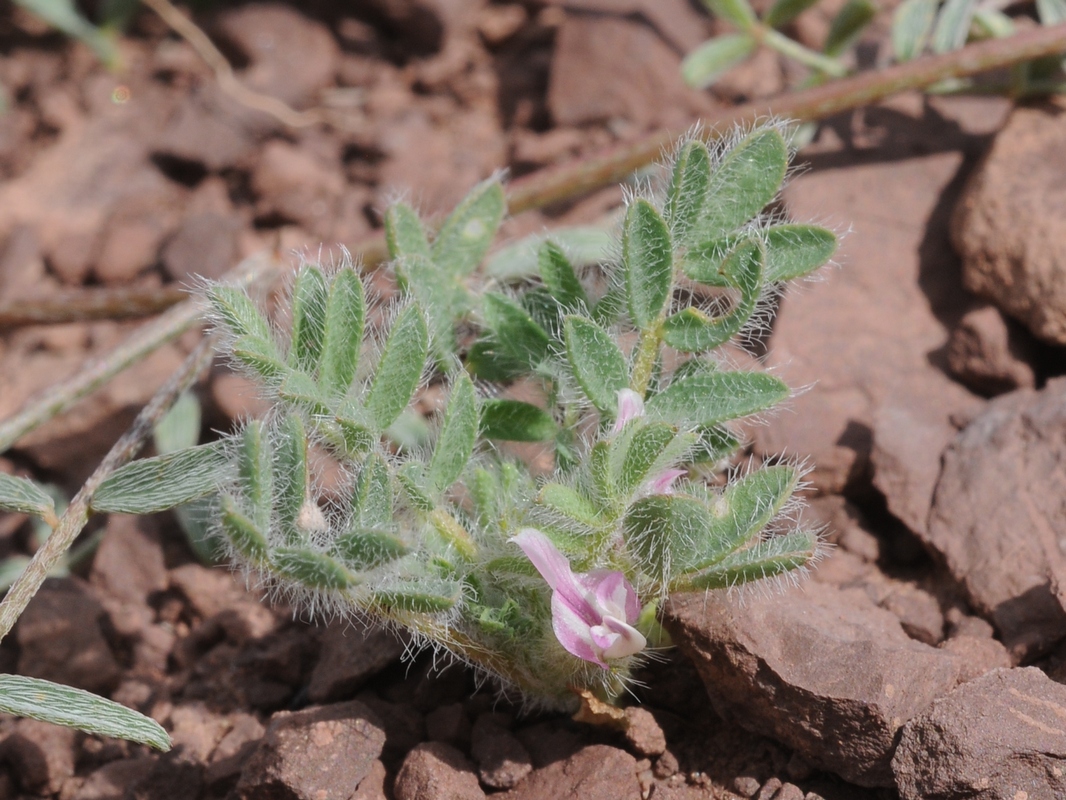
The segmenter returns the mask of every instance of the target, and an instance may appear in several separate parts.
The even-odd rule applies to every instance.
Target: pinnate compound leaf
[[[746,29],[756,21],[756,14],[747,0],[703,0],[704,5],[712,11],[714,15],[733,24],[742,29]]]
[[[474,386],[469,377],[462,373],[456,380],[453,386],[440,431],[428,468],[427,476],[430,484],[439,492],[443,492],[455,482],[469,461],[477,438],[479,418]]]
[[[766,258],[765,281],[769,283],[783,282],[807,275],[827,263],[836,251],[838,244],[837,238],[832,231],[818,226],[798,224],[784,224],[771,227],[766,232]]]
[[[644,571],[657,581],[666,581],[678,571],[675,565],[691,552],[698,542],[702,541],[713,520],[710,511],[702,501],[685,495],[654,495],[637,500],[629,509],[623,522],[623,535],[629,549],[639,560]]]
[[[590,305],[587,295],[563,249],[555,241],[547,240],[538,249],[538,264],[540,276],[551,295],[560,306],[566,309],[575,309],[586,308]]]
[[[764,17],[762,22],[772,27],[778,28],[787,24],[816,3],[818,0],[776,0]]]
[[[147,745],[163,752],[170,750],[172,743],[166,731],[151,718],[111,701],[86,691],[36,678],[6,674],[0,676],[0,712],[77,729],[92,734],[109,736]]]
[[[55,513],[55,507],[53,499],[42,489],[28,479],[11,476],[0,472],[0,510],[30,515],[40,518],[52,517]]]
[[[711,184],[699,231],[704,239],[720,238],[733,232],[765,208],[776,196],[785,178],[789,157],[788,147],[781,132],[774,127],[761,127],[751,132],[726,153],[712,174]]]
[[[475,186],[444,222],[431,247],[432,260],[445,273],[454,277],[465,276],[474,271],[484,257],[494,239],[506,209],[506,199],[499,180],[491,178]]]
[[[363,286],[358,274],[352,268],[344,268],[335,275],[330,289],[325,311],[325,325],[323,349],[319,370],[319,380],[324,389],[331,394],[344,394],[349,388],[355,376],[363,338],[366,310],[366,306]]]
[[[324,341],[326,308],[329,289],[324,274],[316,266],[306,265],[297,273],[292,295],[292,342],[289,359],[290,365],[313,375],[317,369]]]
[[[481,435],[489,439],[526,442],[549,441],[555,438],[558,432],[558,427],[550,414],[537,406],[517,400],[501,399],[491,399],[483,402],[481,409]]]
[[[383,431],[396,419],[408,404],[420,380],[425,365],[429,344],[429,333],[422,312],[415,306],[407,306],[397,317],[385,344],[375,375],[365,402],[365,408],[372,423],[377,430]]]
[[[908,61],[920,55],[925,48],[932,30],[938,5],[938,0],[905,0],[895,9],[891,31],[891,39],[894,53],[899,61]]]
[[[279,574],[291,579],[308,588],[327,590],[342,590],[358,583],[355,576],[339,561],[325,554],[305,548],[293,547],[282,547],[271,550],[271,568]]]
[[[521,365],[526,370],[533,370],[547,357],[551,340],[548,334],[521,305],[501,294],[489,293],[483,297],[482,308],[485,324],[490,333],[494,348],[506,361]]]
[[[436,613],[450,611],[461,600],[462,590],[461,584],[455,581],[428,578],[416,581],[397,581],[376,590],[373,594],[375,601],[388,611],[396,611],[414,613]]]
[[[288,373],[278,389],[278,393],[281,398],[295,406],[317,416],[326,416],[330,414],[330,398],[320,385],[304,372],[294,369]]]
[[[706,198],[711,176],[711,159],[706,146],[702,141],[695,140],[684,143],[674,159],[671,183],[668,190],[663,215],[675,244],[686,243],[689,232],[697,225]]]
[[[418,256],[430,259],[430,247],[423,227],[416,212],[408,205],[402,202],[395,202],[385,212],[384,223],[386,242],[390,257],[394,260],[409,256]]]
[[[838,57],[848,50],[876,15],[878,7],[872,0],[849,0],[833,19],[823,49],[824,53],[832,57]]]
[[[690,448],[695,437],[690,435],[679,437],[675,428],[665,423],[647,423],[635,425],[629,425],[619,436],[612,450],[612,471],[615,477],[615,484],[622,494],[628,494],[636,490],[646,481],[653,477],[658,471],[677,459]]]
[[[670,295],[673,277],[673,256],[670,236],[666,223],[655,208],[646,200],[637,198],[628,208],[623,225],[622,248],[622,267],[625,283],[628,309],[635,324],[643,331],[654,327]]]
[[[728,71],[751,56],[758,47],[757,41],[747,33],[723,34],[709,40],[688,54],[681,64],[681,74],[687,85],[697,89],[706,88],[712,85]]]
[[[645,403],[646,417],[681,426],[713,425],[766,410],[787,397],[789,392],[787,385],[775,376],[762,373],[735,371],[699,373],[675,381],[663,391],[650,397]]]
[[[932,50],[936,53],[943,53],[958,49],[964,45],[968,37],[976,4],[975,0],[947,0],[940,9],[932,35]]]
[[[347,566],[358,571],[369,570],[407,555],[411,551],[399,538],[387,532],[373,529],[358,529],[347,533],[338,538],[333,545],[333,554]]]
[[[268,554],[268,544],[263,532],[240,508],[236,500],[224,494],[220,502],[220,518],[222,534],[238,554],[253,564],[260,564],[266,561]]]
[[[112,473],[94,493],[91,504],[94,511],[135,514],[148,514],[162,511],[213,493],[232,476],[232,468],[224,443],[220,441],[129,463]]]
[[[112,69],[120,64],[121,58],[116,42],[112,34],[94,25],[82,16],[73,0],[16,0],[16,4],[32,12],[66,35],[79,39],[92,49],[98,59]]]
[[[629,376],[624,355],[609,333],[591,320],[578,316],[568,316],[564,323],[564,337],[568,362],[581,389],[596,408],[602,413],[613,415],[617,411],[617,393],[628,386]]]
[[[801,531],[792,534],[777,536],[756,543],[749,548],[738,551],[710,569],[695,575],[682,576],[670,585],[671,591],[699,590],[725,588],[786,573],[802,567],[811,562],[817,553],[818,541],[817,536],[807,531]]]
[[[397,263],[397,274],[401,287],[409,291],[427,315],[434,355],[443,363],[458,350],[455,334],[456,322],[470,311],[473,304],[470,293],[461,282],[446,274],[429,258],[417,255],[402,257]]]
[[[207,297],[215,313],[228,328],[234,337],[249,337],[265,341],[273,341],[271,329],[267,321],[245,291],[236,287],[216,284],[207,288]]]

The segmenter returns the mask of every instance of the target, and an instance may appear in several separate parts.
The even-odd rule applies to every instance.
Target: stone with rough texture
[[[161,258],[163,267],[170,278],[187,286],[198,285],[197,278],[219,279],[237,264],[240,223],[232,216],[211,212],[207,212],[187,217],[172,238],[162,247]]]
[[[74,730],[31,719],[21,719],[16,724],[15,729],[0,745],[0,757],[11,763],[20,784],[28,792],[44,795],[57,793],[65,780],[75,773],[75,741],[78,735]]]
[[[48,579],[20,617],[15,629],[15,637],[19,647],[18,673],[36,677],[106,695],[117,686],[122,674],[121,668],[110,649],[101,629],[104,610],[77,578]]]
[[[277,218],[298,224],[314,231],[321,231],[334,218],[336,205],[344,187],[344,181],[339,165],[326,164],[304,149],[279,141],[270,141],[260,151],[258,162],[252,174],[252,187],[258,196],[257,211],[260,216]]]
[[[631,748],[640,755],[652,757],[661,755],[666,751],[667,745],[665,734],[650,710],[640,706],[633,706],[625,708],[626,724],[625,737]]]
[[[320,91],[332,83],[339,66],[340,50],[328,27],[285,4],[267,2],[249,4],[223,12],[218,21],[219,34],[248,60],[249,64],[241,73],[241,79],[251,88],[268,93],[296,107],[303,107],[314,104]]]
[[[314,703],[330,702],[352,694],[371,677],[399,658],[404,651],[404,646],[394,633],[379,629],[366,629],[340,624],[335,624],[326,629],[322,635],[319,659],[312,672],[307,696]]]
[[[385,732],[378,716],[362,703],[352,701],[292,713],[280,712],[273,717],[258,748],[245,765],[235,792],[240,800],[319,800],[324,797],[350,797],[371,773],[385,742]]]
[[[663,622],[683,652],[692,658],[718,712],[751,731],[773,737],[800,753],[811,764],[834,772],[862,786],[891,786],[890,761],[899,727],[955,686],[959,666],[951,656],[907,637],[895,616],[875,606],[863,590],[843,591],[821,583],[812,582],[771,596],[748,596],[743,599],[723,593],[674,596]]]
[[[952,219],[952,239],[963,260],[966,288],[992,300],[1003,310],[1022,321],[1035,335],[1052,343],[1066,344],[1066,195],[1062,188],[1066,181],[1066,129],[1061,122],[1066,105],[1060,98],[1015,109],[968,185]]]
[[[483,784],[494,789],[510,789],[533,770],[530,754],[518,739],[491,712],[479,716],[473,727],[471,738],[471,755],[478,765],[478,773]]]
[[[952,800],[965,797],[969,800],[1052,800],[1066,796],[1066,687],[1051,680],[1036,668],[996,670],[964,685],[933,704],[929,711],[905,725],[892,765],[902,800]]]
[[[982,402],[947,376],[937,359],[947,341],[950,322],[963,314],[969,303],[955,271],[947,267],[953,259],[945,228],[947,209],[967,153],[977,151],[988,128],[973,131],[952,121],[971,105],[982,111],[982,124],[993,128],[1000,107],[991,101],[936,101],[938,115],[926,114],[913,95],[895,99],[893,109],[872,109],[853,119],[855,147],[844,152],[820,141],[812,147],[809,158],[848,169],[814,169],[791,180],[783,195],[792,217],[854,231],[843,238],[837,260],[843,265],[823,282],[788,294],[782,301],[769,346],[769,362],[790,385],[812,387],[789,401],[789,413],[778,414],[752,432],[757,452],[767,455],[784,452],[809,458],[814,469],[809,478],[818,490],[829,493],[863,485],[870,477],[886,498],[888,510],[913,530],[923,530],[939,468],[940,455],[955,433],[951,415],[973,413]],[[859,125],[884,132],[873,150],[861,142]],[[935,137],[942,149],[931,156],[921,137]]]
[[[641,129],[653,124],[674,127],[689,123],[693,109],[707,106],[704,98],[686,87],[680,76],[681,56],[662,40],[652,26],[621,16],[568,15],[557,33],[548,91],[548,103],[554,123],[565,127],[621,119]],[[632,53],[640,53],[640,59],[633,59]]]
[[[1066,635],[1066,613],[1056,596],[1057,586],[1066,579],[1066,559],[1061,551],[1066,534],[1062,521],[1066,519],[1066,379],[1055,379],[1039,392],[1019,391],[993,400],[985,412],[971,421],[945,452],[925,543],[941,555],[951,573],[959,580],[975,608],[993,623],[1013,656],[1019,660],[1048,648]]]
[[[985,306],[966,313],[952,332],[948,345],[948,367],[952,375],[976,392],[991,396],[1022,388],[1033,388],[1035,384],[1034,370],[1027,360],[1032,357],[1032,349],[1024,339],[1011,329],[1011,325],[994,306]]]
[[[71,800],[122,800],[127,788],[143,779],[153,767],[154,759],[141,757],[139,758],[127,758],[109,762],[92,773],[74,794]]]
[[[1002,643],[992,638],[966,635],[959,635],[940,643],[939,648],[957,657],[960,669],[959,678],[960,683],[971,681],[995,669],[1008,668],[1012,666],[1012,661],[1009,653]]]
[[[580,798],[584,800],[637,800],[643,795],[636,774],[637,762],[631,755],[620,749],[603,745],[592,745],[583,748],[564,760],[555,761],[532,773],[521,783],[508,793],[497,796],[504,800],[542,800],[546,798]]]
[[[396,777],[393,792],[397,800],[483,800],[485,794],[480,786],[472,765],[461,752],[450,746],[439,742],[432,742],[419,745],[410,751]]]

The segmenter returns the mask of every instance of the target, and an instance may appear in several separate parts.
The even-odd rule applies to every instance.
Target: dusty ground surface
[[[1005,100],[904,98],[829,120],[805,151],[784,199],[791,213],[847,231],[838,266],[783,299],[765,361],[804,393],[752,435],[753,452],[802,454],[812,465],[811,511],[836,545],[800,590],[675,600],[665,619],[680,645],[641,674],[626,732],[580,725],[565,717],[522,713],[459,667],[443,668],[424,655],[402,662],[403,646],[388,636],[313,624],[244,590],[225,570],[198,565],[171,516],[97,519],[89,527],[104,534],[93,561],[46,585],[0,650],[0,667],[101,692],[163,721],[177,744],[169,755],[26,721],[0,718],[0,796],[157,800],[208,798],[476,798],[506,791],[509,798],[842,798],[1062,798],[1066,757],[1065,638],[1066,430],[1063,337],[1062,185],[1066,185],[1066,129],[1059,106],[1040,106],[1013,115]],[[8,102],[0,121],[0,300],[32,299],[64,287],[189,284],[195,274],[217,277],[243,256],[279,242],[283,248],[352,247],[378,227],[385,202],[404,192],[429,213],[445,210],[475,182],[502,168],[521,175],[663,126],[686,125],[707,108],[783,89],[786,69],[764,56],[734,72],[714,96],[691,93],[676,76],[680,58],[715,27],[684,0],[374,1],[350,4],[321,2],[217,6],[198,18],[250,85],[301,109],[327,109],[331,124],[291,128],[228,99],[194,51],[145,11],[122,44],[127,70],[108,74],[89,54],[7,7],[0,15],[0,82]],[[0,469],[51,481],[72,493],[197,337],[190,334],[131,371],[0,458]],[[26,327],[0,334],[0,419],[128,334],[133,322]],[[221,429],[256,405],[243,382],[220,365],[200,390],[210,427]],[[618,189],[508,222],[509,238],[562,221],[595,221],[620,202]],[[0,515],[0,559],[33,549],[26,519]],[[826,22],[817,10],[801,18],[796,34],[816,43]]]

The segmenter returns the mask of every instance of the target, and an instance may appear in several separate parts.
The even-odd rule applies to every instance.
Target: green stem
[[[849,72],[848,68],[839,60],[809,49],[772,28],[760,26],[762,29],[756,35],[762,42],[780,53],[797,61],[812,69],[835,78],[845,77]]]
[[[109,475],[134,457],[159,420],[164,416],[182,392],[189,388],[203,370],[210,365],[213,356],[212,337],[205,337],[198,347],[192,352],[178,371],[173,374],[138,415],[130,429],[119,439],[73,499],[53,532],[39,549],[8,592],[0,606],[0,641],[8,634],[48,575],[62,559],[84,527],[91,513],[90,507],[93,494]]]

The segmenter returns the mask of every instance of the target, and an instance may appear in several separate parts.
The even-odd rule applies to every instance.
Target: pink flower
[[[633,627],[640,613],[640,602],[633,587],[621,572],[601,570],[574,574],[567,559],[541,531],[527,527],[511,539],[522,549],[552,590],[551,608],[555,635],[564,648],[573,655],[608,669],[606,661],[631,656],[643,650],[646,645],[646,638]]]
[[[612,433],[618,433],[630,420],[644,416],[644,402],[640,394],[628,388],[617,391],[617,402],[618,410]]]
[[[667,495],[673,493],[673,484],[679,478],[687,474],[687,471],[682,469],[667,469],[646,483],[644,488],[647,494],[654,494]]]

